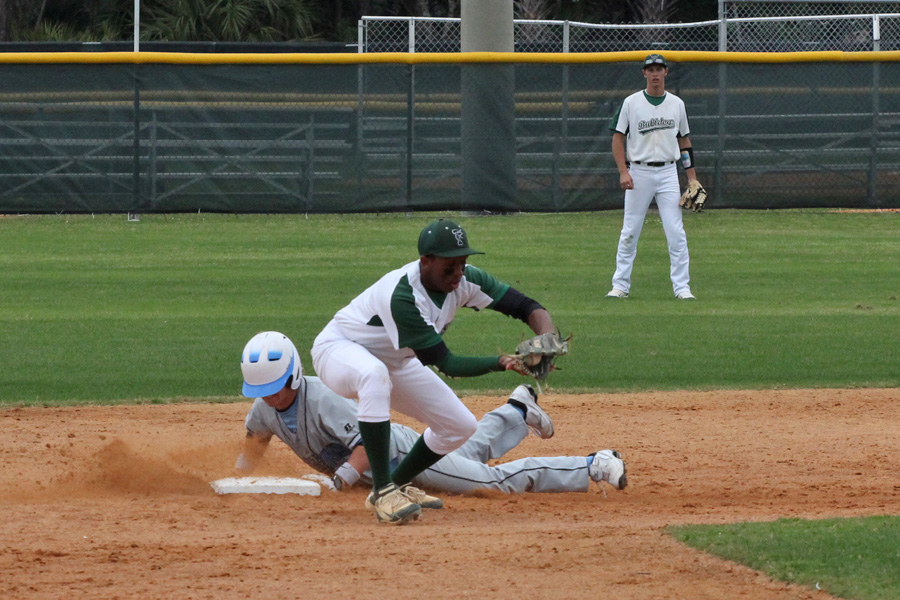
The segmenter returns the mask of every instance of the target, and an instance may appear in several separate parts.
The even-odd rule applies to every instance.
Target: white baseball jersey
[[[657,103],[654,98],[649,96],[643,90],[626,97],[614,120],[613,130],[626,135],[626,159],[630,162],[666,162],[679,160],[681,152],[676,138],[689,136],[689,127],[685,107],[683,101],[667,91],[661,102]]]
[[[491,466],[487,462],[501,457],[528,436],[529,430],[520,411],[508,403],[484,415],[478,425],[476,431],[461,448],[445,456],[413,480],[415,485],[438,491],[462,493],[478,489],[493,489],[510,493],[535,492],[588,492],[590,479],[586,456],[530,457]],[[244,421],[248,432],[266,443],[274,436],[286,443],[298,457],[315,470],[331,476],[361,442],[356,417],[356,403],[333,392],[316,377],[303,377],[296,401],[291,408],[297,416],[295,427],[286,421],[283,413],[269,406],[260,398],[256,399]],[[392,469],[404,458],[419,437],[417,431],[394,422],[391,426],[390,458]],[[363,480],[371,484],[370,471],[365,471]]]
[[[429,292],[421,282],[420,261],[416,260],[385,275],[337,313],[334,318],[347,338],[363,346],[381,359],[403,360],[414,356],[413,348],[428,348],[441,341],[441,337],[456,315],[458,308],[467,307],[480,310],[489,306],[504,295],[509,287],[478,268],[468,265],[459,286],[448,294]]]
[[[456,290],[446,294],[426,290],[420,278],[420,259],[385,275],[338,312],[317,337],[311,350],[315,371],[325,384],[342,396],[359,399],[358,416],[360,421],[377,423],[390,420],[390,410],[395,410],[428,425],[423,435],[428,448],[438,454],[446,454],[460,447],[476,428],[478,422],[449,386],[431,369],[421,363],[413,350],[431,348],[442,342],[442,335],[453,320],[459,307],[465,306],[478,310],[491,306],[505,294],[510,287],[469,264]]]

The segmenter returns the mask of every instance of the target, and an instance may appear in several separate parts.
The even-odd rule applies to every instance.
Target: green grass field
[[[488,253],[470,261],[544,303],[564,333],[574,333],[571,353],[550,380],[555,390],[573,392],[643,390],[900,386],[900,375],[895,356],[900,325],[899,216],[895,213],[842,214],[829,211],[719,211],[686,215],[695,303],[675,301],[668,278],[668,260],[659,217],[650,213],[639,248],[631,297],[624,301],[607,300],[622,212],[460,217],[473,246]],[[140,223],[127,222],[123,215],[0,217],[0,406],[149,402],[239,399],[239,356],[244,343],[259,330],[278,329],[294,338],[310,371],[309,345],[334,312],[387,271],[414,259],[418,232],[434,215],[145,215]],[[871,523],[860,534],[852,522],[830,522],[676,530],[679,539],[801,584],[823,581],[831,592],[861,599],[896,597],[866,592],[882,585],[900,586],[895,578],[886,580],[881,562],[845,575],[834,564],[793,567],[805,547],[811,565],[820,553],[806,541],[809,535],[833,535],[827,543],[844,550],[869,543]],[[528,328],[497,313],[462,311],[446,336],[449,347],[460,354],[490,354],[512,350]],[[508,373],[449,382],[460,393],[508,390]],[[791,551],[769,552],[772,539],[785,539]],[[886,519],[877,530],[897,532],[897,519]],[[710,541],[725,537],[733,550],[721,550]],[[854,550],[862,564],[870,554]]]
[[[900,329],[898,214],[840,214],[824,211],[718,211],[685,215],[692,258],[692,283],[698,302],[676,302],[671,291],[664,237],[658,216],[649,215],[641,241],[631,297],[622,302],[604,299],[612,272],[621,211],[596,213],[460,217],[474,246],[488,253],[470,261],[544,303],[564,333],[574,333],[571,351],[550,381],[557,391],[624,391],[677,389],[898,386],[900,377],[893,354]],[[235,397],[240,387],[239,352],[257,330],[278,329],[295,339],[309,369],[308,346],[333,313],[385,272],[415,258],[417,233],[433,215],[283,215],[145,215],[140,223],[128,223],[123,215],[12,217],[0,219],[0,358],[5,366],[0,386],[0,403],[9,404],[151,401]],[[459,354],[489,354],[512,350],[528,328],[495,312],[462,311],[447,334],[448,345]],[[508,383],[505,373],[451,382],[460,393],[504,389]]]
[[[868,517],[863,518],[810,521],[786,519],[763,523],[742,523],[720,526],[680,526],[670,528],[670,533],[677,539],[692,546],[767,573],[777,579],[823,590],[834,596],[862,600],[895,600],[900,592],[900,551],[897,541],[900,536],[900,519],[893,517]]]

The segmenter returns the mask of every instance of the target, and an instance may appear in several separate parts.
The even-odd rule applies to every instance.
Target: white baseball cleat
[[[417,520],[421,514],[421,506],[411,501],[407,495],[395,484],[391,483],[376,491],[371,492],[368,496],[365,503],[366,508],[374,513],[379,522],[394,525],[401,525],[411,520]]]
[[[606,298],[610,298],[621,299],[627,298],[629,294],[626,292],[617,288],[613,288],[611,291],[606,294]]]
[[[676,299],[681,300],[692,300],[696,299],[694,295],[689,291],[684,291],[677,294],[676,295]]]
[[[589,475],[592,480],[599,483],[605,481],[611,484],[615,489],[622,490],[627,486],[626,466],[619,452],[615,450],[601,450],[594,454],[592,461],[589,467]]]
[[[510,396],[508,402],[514,404],[518,405],[525,410],[525,422],[535,436],[545,439],[551,438],[554,434],[554,425],[552,420],[546,412],[538,405],[537,401],[538,395],[530,385],[521,384],[515,389]]]
[[[443,501],[439,498],[430,495],[420,489],[415,487],[410,484],[405,484],[400,488],[410,501],[426,509],[441,509],[444,505]]]

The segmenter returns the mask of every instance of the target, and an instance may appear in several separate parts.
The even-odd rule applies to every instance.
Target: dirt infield
[[[261,495],[217,496],[207,482],[229,475],[243,435],[242,420],[250,404],[0,409],[0,509],[0,598],[430,598],[804,599],[829,597],[826,593],[776,582],[756,572],[682,546],[663,532],[668,524],[892,514],[900,514],[900,481],[896,478],[900,441],[900,389],[648,393],[619,395],[545,395],[541,400],[556,421],[556,436],[549,440],[530,438],[510,456],[584,454],[607,447],[620,449],[629,464],[628,490],[574,494],[509,496],[491,493],[444,497],[447,507],[403,528],[379,526],[363,507],[365,491],[358,489],[314,497]],[[276,441],[260,474],[296,476],[311,472]],[[473,397],[465,399],[477,416],[496,406],[497,398]]]

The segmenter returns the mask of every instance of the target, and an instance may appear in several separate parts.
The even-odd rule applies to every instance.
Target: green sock
[[[373,482],[373,490],[378,490],[391,483],[390,464],[390,420],[381,422],[359,422],[358,426],[370,465]]]
[[[393,482],[400,486],[411,482],[414,477],[441,459],[443,455],[437,454],[427,447],[423,436],[420,436],[416,443],[407,455],[394,471],[392,475]]]

